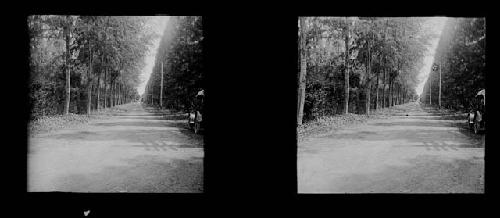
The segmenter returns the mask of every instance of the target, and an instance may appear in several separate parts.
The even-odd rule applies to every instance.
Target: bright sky
[[[169,17],[167,16],[152,16],[148,24],[159,36],[159,37],[154,40],[151,47],[149,48],[149,52],[145,59],[145,66],[142,71],[140,76],[141,82],[137,89],[141,96],[145,91],[145,87],[148,80],[152,72],[154,66],[156,53],[157,53],[158,47]]]
[[[141,83],[137,88],[140,95],[144,93],[146,84],[152,72],[154,64],[158,46],[169,18],[168,16],[152,16],[149,24],[154,31],[160,35],[160,37],[156,38],[150,48],[149,53],[146,57],[146,63],[141,73]],[[418,77],[419,81],[420,81],[416,88],[416,92],[420,95],[422,93],[425,82],[431,70],[432,65],[434,61],[434,56],[437,45],[440,37],[437,37],[432,40],[426,56],[424,58],[424,64],[422,68]],[[430,17],[428,21],[424,24],[425,26],[424,28],[433,32],[440,36],[447,18],[445,17]]]
[[[419,85],[416,86],[416,91],[419,96],[423,91],[424,86],[428,76],[431,71],[431,68],[434,61],[435,50],[436,50],[443,28],[447,18],[445,17],[430,17],[428,21],[424,24],[426,29],[427,29],[439,35],[432,40],[426,56],[424,58],[424,64],[420,72],[418,77],[419,81]]]

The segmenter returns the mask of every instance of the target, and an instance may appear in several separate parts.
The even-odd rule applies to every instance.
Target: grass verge
[[[102,109],[98,112],[94,112],[90,115],[84,114],[74,114],[72,113],[65,115],[45,116],[37,118],[33,120],[28,123],[28,131],[29,135],[34,135],[42,133],[48,133],[52,131],[61,129],[81,126],[86,124],[92,120],[99,119],[105,119],[111,116],[115,115],[119,113],[127,112],[126,105],[121,105],[110,108]]]
[[[371,111],[370,115],[362,114],[354,114],[350,113],[346,114],[321,117],[298,126],[297,130],[298,140],[299,142],[303,141],[307,138],[313,136],[323,134],[337,130],[346,127],[363,123],[371,119],[382,119],[387,118],[392,115],[400,113],[405,113],[408,109],[410,107],[414,106],[415,102],[394,106],[393,107],[380,109],[376,111]]]

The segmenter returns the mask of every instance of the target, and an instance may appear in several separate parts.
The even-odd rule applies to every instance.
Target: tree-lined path
[[[203,144],[201,135],[195,135],[188,130],[187,114],[192,108],[194,95],[203,88],[201,81],[203,72],[202,53],[203,36],[201,17],[191,16],[89,16],[67,15],[32,15],[27,17],[30,50],[29,63],[29,90],[28,103],[30,107],[28,155],[28,191],[42,192],[47,191],[82,192],[203,192]],[[114,113],[110,118],[105,116]]]
[[[108,119],[90,121],[86,126],[60,130],[37,135],[30,139],[28,174],[28,191],[113,192],[203,192],[203,151],[202,136],[193,134],[188,130],[185,115],[165,111],[165,113],[153,113],[156,111],[137,103],[131,103],[119,107],[125,112],[118,113]]]
[[[386,119],[373,119],[364,124],[348,127],[338,131],[313,137],[299,144],[298,167],[298,191],[303,193],[327,192],[332,193],[484,193],[484,135],[480,136],[474,135],[465,128],[466,124],[461,116],[453,116],[441,114],[436,114],[422,108],[418,103],[414,102],[398,106],[398,112]]]
[[[484,94],[476,97],[476,93],[485,93],[486,57],[486,18],[408,17],[299,17],[298,22],[299,27],[298,36],[299,41],[297,119],[299,137],[298,164],[298,191],[309,193],[484,193],[484,135],[474,135],[467,127],[468,113],[473,111],[475,127],[482,127],[486,119]],[[386,119],[379,119],[380,114],[396,112]],[[361,125],[352,125],[358,121],[369,121]]]

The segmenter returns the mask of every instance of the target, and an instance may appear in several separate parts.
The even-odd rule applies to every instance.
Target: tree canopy
[[[32,118],[45,115],[52,115],[64,113],[90,113],[95,110],[125,103],[139,97],[136,88],[140,82],[139,73],[144,64],[144,58],[155,34],[145,28],[147,17],[115,16],[70,16],[48,15],[34,15],[27,18],[30,36],[30,103],[32,110]]]
[[[188,110],[191,106],[193,99],[197,92],[203,88],[203,72],[204,68],[203,59],[203,43],[202,18],[194,16],[183,16],[179,17],[170,17],[161,40],[155,60],[153,71],[148,81],[144,95],[145,101],[156,105],[160,102],[160,91],[162,91],[162,104],[168,108],[179,110]],[[163,67],[163,91],[161,88],[162,69]]]
[[[304,104],[303,108],[304,120],[310,120],[318,117],[343,113],[369,113],[370,109],[376,109],[406,102],[416,96],[415,89],[418,83],[417,76],[423,63],[423,59],[431,36],[422,30],[424,18],[345,17],[304,17],[303,26],[299,26],[299,38],[306,40],[298,49],[303,52],[306,65],[299,74],[306,73]]]
[[[448,18],[442,35],[438,44],[434,61],[435,67],[431,72],[425,84],[420,100],[425,103],[435,105],[439,105],[439,70],[441,70],[441,106],[448,108],[461,110],[469,108],[472,101],[477,92],[485,88],[486,42],[486,25],[484,18]]]

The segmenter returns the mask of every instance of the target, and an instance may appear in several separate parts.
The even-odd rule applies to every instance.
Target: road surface
[[[464,117],[457,117],[437,115],[426,110],[416,103],[410,103],[401,107],[401,111],[385,119],[375,119],[359,125],[349,127],[326,134],[311,137],[299,143],[298,160],[298,193],[484,193],[484,136],[475,136],[462,127],[466,122]]]
[[[151,109],[143,108],[138,102],[122,106],[128,111],[113,116],[108,119],[92,121],[87,126],[41,134],[31,137],[29,141],[28,168],[28,191],[41,192],[53,191],[74,192],[203,192],[203,151],[202,136],[193,134],[188,130],[186,121],[173,114],[164,115],[152,113]]]

